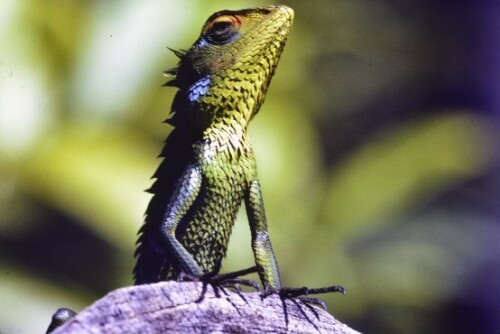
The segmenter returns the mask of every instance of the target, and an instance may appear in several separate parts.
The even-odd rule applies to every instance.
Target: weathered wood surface
[[[211,286],[205,286],[199,282],[180,282],[168,281],[154,284],[121,288],[110,293],[81,312],[67,323],[52,333],[57,334],[94,333],[252,333],[319,333],[352,334],[359,333],[338,321],[322,309],[293,300],[282,301],[276,294],[262,299],[258,292],[237,293],[227,290],[219,291],[218,296]]]

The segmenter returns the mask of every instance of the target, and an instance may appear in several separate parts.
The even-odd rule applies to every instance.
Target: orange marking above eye
[[[203,34],[205,34],[211,31],[216,32],[220,29],[224,28],[224,23],[226,23],[230,24],[233,28],[234,29],[238,30],[240,28],[241,24],[241,20],[236,16],[227,15],[223,15],[216,18],[207,24],[203,32]]]

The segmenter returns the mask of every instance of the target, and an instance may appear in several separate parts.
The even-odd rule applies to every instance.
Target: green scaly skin
[[[141,229],[136,252],[137,259],[134,274],[136,284],[143,284],[168,279],[177,279],[182,273],[196,278],[218,270],[226,252],[230,235],[241,203],[245,204],[251,231],[253,249],[258,272],[266,294],[280,292],[281,286],[278,265],[271,246],[253,149],[248,134],[248,125],[260,109],[293,23],[293,10],[285,6],[272,6],[236,11],[223,11],[213,14],[205,23],[200,37],[188,51],[175,51],[180,58],[179,67],[166,72],[176,77],[166,85],[179,87],[172,106],[173,116],[167,121],[175,127],[167,139],[161,155],[164,159],[154,176],[156,180],[150,190],[154,195],[147,209],[145,223]]]

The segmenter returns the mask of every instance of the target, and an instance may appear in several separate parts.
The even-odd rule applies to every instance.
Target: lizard
[[[286,297],[334,291],[345,292],[340,286],[316,289],[282,287],[278,265],[269,236],[261,188],[257,174],[256,161],[247,128],[262,105],[293,24],[294,11],[287,6],[278,5],[233,11],[224,10],[211,15],[203,26],[200,36],[188,50],[172,50],[180,59],[178,66],[164,73],[174,78],[165,84],[178,88],[171,109],[172,117],[167,120],[174,128],[168,137],[160,156],[164,158],[154,175],[155,181],[149,191],[154,194],[146,211],[145,222],[140,230],[135,254],[137,261],[134,270],[135,284],[143,284],[178,278],[184,274],[196,278],[209,278],[218,272],[226,253],[229,239],[240,205],[244,202],[251,232],[251,242],[256,266],[244,272],[257,271],[264,290],[264,296],[276,293]]]
[[[250,122],[260,109],[293,23],[293,11],[285,5],[232,11],[221,11],[210,16],[202,29],[201,35],[188,51],[175,51],[180,58],[178,67],[165,72],[175,78],[166,84],[179,88],[172,105],[173,116],[167,121],[175,127],[167,139],[161,155],[164,159],[155,174],[156,180],[150,190],[154,194],[147,209],[145,223],[141,228],[136,251],[137,261],[134,270],[135,284],[151,283],[166,279],[175,279],[181,273],[198,278],[213,271],[217,271],[226,252],[230,234],[240,206],[244,201],[250,224],[252,243],[258,273],[266,291],[279,291],[281,287],[278,266],[269,237],[260,184],[257,175],[255,158],[247,130]]]
[[[257,271],[263,287],[263,295],[278,294],[284,298],[329,292],[346,292],[341,286],[312,289],[282,287],[278,265],[270,239],[255,157],[248,133],[248,126],[262,105],[293,24],[294,11],[287,6],[279,5],[231,11],[227,10],[219,11],[209,17],[203,27],[200,36],[188,50],[172,50],[180,59],[178,66],[164,73],[173,78],[164,85],[178,88],[171,107],[171,116],[166,122],[173,126],[160,155],[163,159],[154,175],[155,180],[149,191],[153,196],[146,210],[145,221],[140,229],[135,253],[136,263],[133,271],[135,284],[146,284],[167,280],[180,279],[184,274],[192,278],[210,281],[219,271],[227,250],[230,235],[240,206],[244,202],[250,227],[255,266],[226,277],[230,277]],[[54,316],[48,332],[73,317],[75,313],[68,309],[60,309]]]

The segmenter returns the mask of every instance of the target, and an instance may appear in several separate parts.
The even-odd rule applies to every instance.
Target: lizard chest
[[[198,196],[194,204],[179,226],[177,238],[196,261],[205,271],[209,271],[217,266],[226,254],[229,238],[245,193],[248,189],[249,179],[253,175],[252,166],[255,170],[253,158],[243,157],[237,159],[220,154],[211,157],[205,152],[203,159],[200,163],[203,174],[202,185]]]

